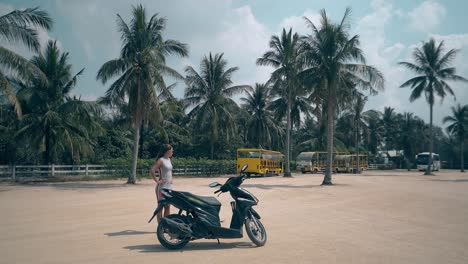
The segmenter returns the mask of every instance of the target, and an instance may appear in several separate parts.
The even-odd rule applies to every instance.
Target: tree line
[[[359,36],[350,34],[350,8],[346,9],[344,16],[337,22],[331,20],[325,10],[321,10],[321,21],[317,24],[304,17],[310,33],[303,35],[293,32],[292,28],[271,37],[268,49],[256,59],[259,67],[268,66],[274,69],[267,83],[235,84],[232,79],[239,69],[229,64],[222,53],[205,55],[197,68],[187,66],[182,74],[166,64],[168,56],[188,57],[190,45],[163,37],[167,20],[157,14],[150,15],[141,4],[132,8],[132,17],[129,22],[117,15],[117,31],[121,34],[122,48],[118,57],[103,63],[95,77],[107,87],[103,96],[92,102],[71,95],[85,69],[75,70],[70,63],[70,54],[59,49],[55,41],[51,41],[41,50],[36,29],[51,30],[53,21],[46,12],[38,8],[13,11],[0,17],[0,36],[9,43],[24,45],[36,54],[29,60],[4,47],[0,49],[0,164],[99,163],[118,158],[131,159],[133,166],[128,182],[135,183],[138,158],[154,158],[163,142],[174,145],[175,156],[233,160],[238,147],[258,147],[282,151],[285,155],[285,176],[291,176],[290,162],[300,151],[326,151],[328,155],[323,185],[332,184],[332,152],[367,153],[376,159],[381,151],[403,150],[405,162],[412,163],[417,153],[427,151],[439,153],[448,166],[456,167],[458,163],[463,171],[464,144],[468,126],[468,105],[452,106],[452,114],[444,118],[445,130],[432,124],[435,99],[455,94],[450,85],[455,81],[467,82],[465,78],[457,75],[452,63],[459,50],[446,50],[444,43],[431,39],[414,49],[412,61],[398,63],[416,75],[400,86],[411,89],[411,102],[424,96],[429,106],[430,123],[425,123],[420,117],[408,112],[400,113],[388,106],[382,111],[366,110],[365,103],[386,86],[384,76],[376,67],[368,65],[361,49]],[[177,83],[166,83],[170,79],[185,85],[184,98],[175,98],[172,93]],[[235,95],[242,95],[239,103],[234,100]]]

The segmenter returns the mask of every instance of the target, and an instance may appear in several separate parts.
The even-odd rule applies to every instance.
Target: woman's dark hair
[[[169,144],[163,144],[157,156],[157,160],[162,157],[163,157],[165,153],[171,149],[172,149],[172,146]]]

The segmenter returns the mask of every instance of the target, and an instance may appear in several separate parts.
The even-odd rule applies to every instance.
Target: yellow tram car
[[[245,172],[249,174],[254,174],[264,176],[275,174],[278,175],[284,171],[284,156],[281,152],[269,150],[253,148],[241,148],[237,150],[237,172],[239,173],[243,165],[247,164],[249,166]]]

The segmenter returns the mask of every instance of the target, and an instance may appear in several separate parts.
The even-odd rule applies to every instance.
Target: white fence
[[[393,169],[393,165],[390,163],[386,163],[388,164],[368,164],[368,169],[371,170],[384,170]]]
[[[0,178],[10,178],[14,182],[21,177],[44,177],[67,176],[87,176],[91,177],[102,176],[117,176],[126,177],[131,173],[130,168],[115,168],[104,165],[92,165],[88,164],[84,165],[13,165],[12,166],[4,165],[0,165]],[[173,168],[173,175],[210,176],[212,176],[224,174],[220,167],[183,166],[185,167]],[[138,169],[137,174],[140,175],[149,175],[149,168],[146,169]]]
[[[90,164],[82,165],[26,165],[0,166],[0,177],[11,177],[12,181],[15,181],[19,177],[37,176],[42,177],[62,175],[72,175],[93,176],[97,176],[112,172],[112,170],[108,170],[105,165],[88,165]]]

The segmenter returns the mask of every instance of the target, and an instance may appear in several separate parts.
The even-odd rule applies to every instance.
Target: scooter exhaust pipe
[[[173,234],[177,234],[178,237],[183,239],[184,238],[189,238],[193,236],[193,233],[191,229],[188,224],[177,222],[169,218],[165,217],[160,220],[161,225],[162,224],[166,224],[169,232]]]

